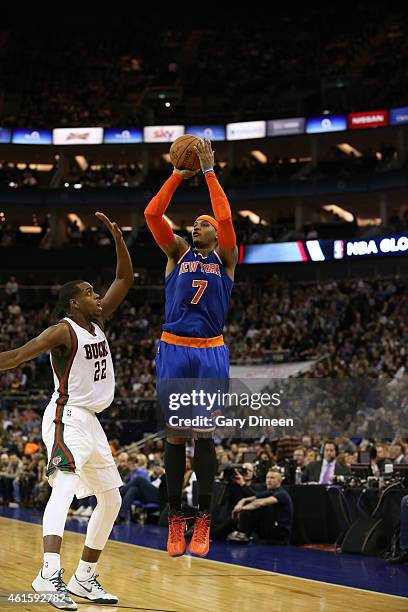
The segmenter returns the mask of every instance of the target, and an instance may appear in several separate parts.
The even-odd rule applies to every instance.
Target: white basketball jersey
[[[62,319],[68,323],[71,339],[71,351],[63,356],[50,356],[51,364],[53,370],[55,389],[51,401],[55,401],[60,406],[75,406],[85,408],[95,413],[99,413],[109,406],[113,400],[115,389],[115,380],[112,360],[107,338],[98,324],[93,323],[93,334],[76,323],[69,316]]]

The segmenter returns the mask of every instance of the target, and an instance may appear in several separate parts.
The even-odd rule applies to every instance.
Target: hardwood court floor
[[[119,603],[115,606],[102,606],[109,612],[123,609],[143,611],[186,612],[307,612],[373,612],[379,610],[386,612],[408,611],[408,599],[313,581],[240,566],[186,556],[175,559],[170,558],[165,552],[124,543],[109,541],[98,568],[101,582],[106,589],[120,597]],[[0,517],[0,592],[31,592],[31,583],[42,563],[42,526]],[[82,535],[66,531],[64,539],[62,557],[67,582],[77,564],[82,548],[84,539]],[[31,611],[53,610],[48,604],[10,604],[4,596],[0,601],[0,610]],[[101,607],[76,597],[80,612],[101,612]]]

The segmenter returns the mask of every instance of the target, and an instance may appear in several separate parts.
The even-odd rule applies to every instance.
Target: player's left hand
[[[202,171],[213,169],[214,165],[214,153],[215,153],[212,149],[212,145],[209,139],[199,140],[195,146],[194,149],[197,154],[199,158]]]
[[[185,180],[194,176],[199,172],[199,170],[193,171],[186,170],[182,170],[175,168],[174,167],[173,174],[177,174],[179,175]]]
[[[122,235],[122,232],[116,222],[112,222],[106,215],[100,212],[96,212],[95,215],[107,228],[112,235],[115,240],[115,241],[121,239]]]

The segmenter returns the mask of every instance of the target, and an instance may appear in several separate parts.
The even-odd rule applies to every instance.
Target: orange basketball
[[[198,157],[193,148],[200,139],[195,136],[186,134],[176,139],[171,146],[169,153],[172,165],[179,170],[189,170],[194,171],[200,169],[200,162]]]

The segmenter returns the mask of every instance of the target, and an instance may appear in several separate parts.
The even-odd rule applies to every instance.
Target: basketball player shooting
[[[202,215],[195,219],[192,234],[193,250],[183,238],[174,234],[164,215],[174,192],[184,179],[188,179],[197,172],[175,169],[145,210],[146,221],[157,243],[167,256],[165,287],[165,321],[156,356],[157,389],[161,407],[165,414],[167,435],[165,450],[165,465],[169,506],[169,528],[167,549],[170,556],[181,556],[186,550],[185,533],[186,521],[181,509],[183,476],[185,467],[185,442],[193,436],[182,431],[182,427],[171,427],[165,392],[163,400],[162,388],[166,389],[166,381],[201,380],[208,379],[229,381],[229,352],[224,343],[222,333],[228,308],[238,256],[230,206],[226,196],[214,172],[214,154],[210,140],[200,141],[194,146],[209,190],[214,216]],[[194,531],[189,548],[190,553],[205,557],[209,549],[211,492],[216,472],[216,460],[213,436],[214,426],[192,429],[195,440],[194,467],[198,483],[199,497],[199,510],[195,518]],[[199,407],[194,416],[208,415],[204,407]]]
[[[59,302],[64,318],[21,347],[0,353],[0,371],[15,368],[49,350],[55,385],[55,390],[43,416],[42,434],[48,455],[47,475],[53,490],[43,515],[44,565],[31,585],[36,592],[54,592],[59,595],[52,604],[59,609],[76,610],[77,606],[68,592],[97,603],[116,604],[119,598],[105,591],[97,579],[96,566],[100,555],[105,546],[121,505],[120,487],[123,483],[116,466],[105,434],[96,415],[110,405],[114,397],[115,381],[111,355],[104,331],[104,322],[121,304],[133,282],[132,263],[119,226],[101,213],[96,213],[97,218],[104,223],[114,238],[117,258],[116,278],[102,299],[88,282],[80,280],[67,283],[60,289]],[[95,495],[98,501],[89,521],[82,557],[67,587],[62,578],[63,570],[60,564],[60,551],[66,519],[74,494],[79,498]]]

